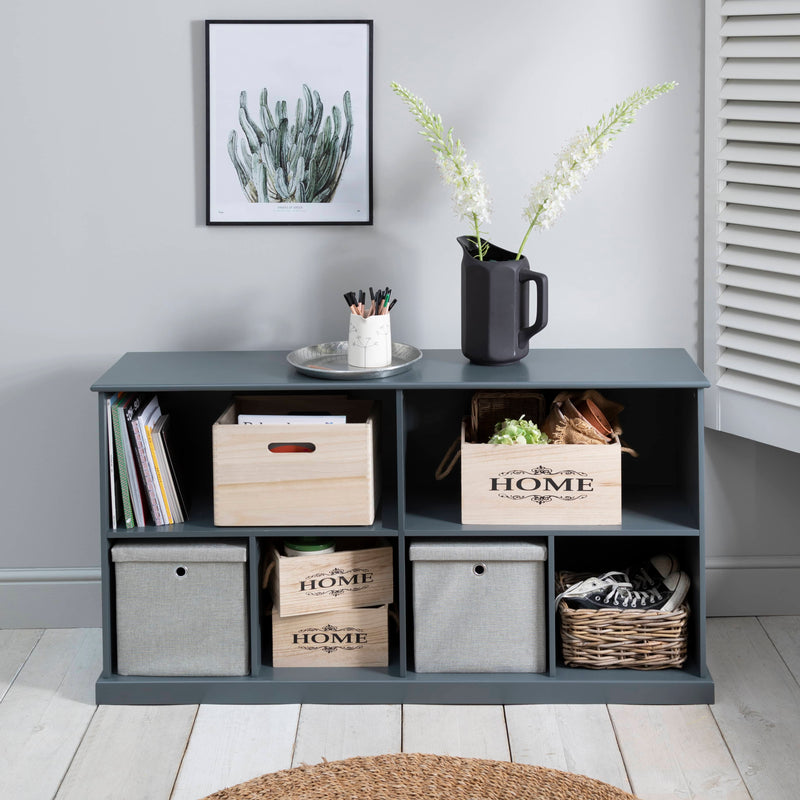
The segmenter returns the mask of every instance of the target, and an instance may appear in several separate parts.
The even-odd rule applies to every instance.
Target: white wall
[[[401,300],[392,321],[396,338],[424,347],[459,347],[458,308],[438,302],[458,281],[460,224],[437,177],[430,152],[388,84],[395,79],[420,94],[454,127],[489,182],[496,207],[491,239],[511,249],[521,239],[523,198],[567,138],[636,88],[674,78],[681,87],[643,111],[639,122],[622,136],[553,230],[532,238],[526,251],[534,267],[550,275],[551,322],[533,346],[680,346],[697,355],[699,337],[700,5],[690,0],[535,1],[409,0],[403,3],[200,1],[118,3],[9,0],[0,29],[0,65],[4,118],[0,131],[2,305],[0,508],[0,626],[95,624],[98,620],[97,401],[87,387],[127,350],[212,349],[286,349],[343,336],[341,292],[379,273]],[[203,19],[374,18],[374,227],[209,227],[204,226],[205,149]],[[769,449],[710,439],[709,552],[723,557],[753,553],[748,518],[729,515],[725,475],[742,473],[752,478],[774,525],[769,552],[800,552],[789,535],[790,501],[758,476],[786,460]],[[312,314],[293,304],[314,285]]]

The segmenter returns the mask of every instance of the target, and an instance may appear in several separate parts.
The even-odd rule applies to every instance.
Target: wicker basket
[[[495,425],[499,422],[503,422],[506,418],[517,419],[524,415],[526,419],[541,426],[544,419],[545,402],[544,396],[538,393],[525,391],[480,391],[473,394],[471,406],[471,432],[473,442],[482,443],[487,442],[495,432]]]
[[[673,612],[651,610],[571,609],[562,601],[559,605],[563,659],[566,666],[599,669],[628,668],[642,670],[652,670],[681,667],[686,660],[689,607],[685,603]]]

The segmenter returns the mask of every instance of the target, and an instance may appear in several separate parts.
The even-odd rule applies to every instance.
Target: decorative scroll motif
[[[530,500],[540,505],[551,502],[554,498],[564,501],[571,501],[585,499],[588,495],[584,494],[580,495],[523,495],[499,494],[498,497],[513,500]]]
[[[352,627],[338,627],[330,623],[322,627],[312,627],[301,629],[294,637],[296,642],[300,634],[305,634],[305,640],[319,636],[323,637],[323,642],[320,646],[306,645],[299,645],[299,649],[331,653],[341,650],[349,651],[363,649],[366,643],[361,637],[367,638],[364,629]],[[336,644],[328,644],[333,638],[339,639]],[[352,640],[354,633],[357,644],[351,644]]]
[[[545,485],[557,476],[577,476],[581,478],[588,478],[588,473],[570,469],[566,469],[554,471],[542,465],[540,465],[529,470],[515,469],[499,473],[501,478],[507,478],[511,476],[529,476],[533,477],[546,476]],[[567,502],[586,499],[588,495],[584,493],[580,494],[534,494],[500,493],[498,497],[514,501],[525,500],[541,505],[556,500]],[[537,480],[537,489],[541,482]],[[567,480],[568,484],[571,485],[571,480]],[[516,485],[520,486],[521,481]]]
[[[365,576],[370,574],[371,570],[363,568],[354,568],[347,571],[337,566],[326,572],[315,573],[306,577],[301,583],[301,587],[308,581],[314,586],[319,586],[323,580],[327,579],[335,583],[330,585],[344,586],[341,588],[323,588],[317,591],[305,590],[304,595],[309,596],[318,596],[325,595],[333,597],[337,597],[348,592],[356,592],[367,588],[371,584],[358,580],[358,576]],[[353,576],[348,580],[345,576]]]

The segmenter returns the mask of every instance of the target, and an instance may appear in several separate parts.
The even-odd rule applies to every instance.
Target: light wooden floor
[[[99,630],[0,630],[0,797],[4,800],[98,800],[197,800],[220,788],[263,774],[303,763],[401,751],[435,753],[533,763],[595,777],[631,791],[644,800],[692,798],[798,800],[800,788],[800,617],[709,619],[709,664],[716,683],[717,700],[715,706],[297,706],[94,706],[92,689],[101,664]]]

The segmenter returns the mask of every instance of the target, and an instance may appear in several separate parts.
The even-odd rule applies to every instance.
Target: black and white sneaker
[[[614,572],[588,578],[568,588],[556,598],[556,605],[563,599],[570,608],[624,610],[653,610],[672,611],[677,609],[686,596],[689,586],[689,577],[684,573],[676,570],[662,579],[660,583],[648,589],[635,589],[625,573]]]
[[[667,577],[680,569],[678,561],[672,554],[659,554],[646,561],[630,567],[624,570],[634,590],[645,590],[660,586]]]

